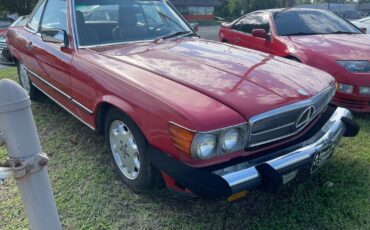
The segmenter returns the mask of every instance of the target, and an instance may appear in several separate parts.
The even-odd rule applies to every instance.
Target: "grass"
[[[122,185],[115,173],[102,138],[82,124],[49,100],[45,99],[41,102],[33,102],[32,108],[44,152],[50,157],[49,174],[62,223],[64,229],[242,229],[370,229],[370,115],[356,115],[355,119],[361,124],[362,130],[358,137],[351,139],[344,139],[333,160],[318,173],[303,181],[295,181],[286,186],[278,195],[271,195],[255,191],[251,192],[245,199],[232,203],[221,200],[198,199],[185,201],[176,200],[165,188],[155,190],[151,194],[141,195],[135,194]],[[25,215],[15,181],[11,179],[0,187],[0,229],[17,229],[28,228],[28,221]],[[0,69],[0,79],[7,78],[16,80],[16,68]],[[0,159],[5,159],[7,155],[4,148],[0,148]],[[323,185],[329,181],[335,185],[329,187]]]

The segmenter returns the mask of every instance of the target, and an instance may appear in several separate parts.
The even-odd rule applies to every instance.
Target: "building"
[[[368,16],[370,12],[370,5],[369,3],[357,4],[353,4],[347,3],[343,4],[333,3],[327,4],[329,3],[321,3],[319,4],[305,4],[297,5],[294,7],[303,8],[311,8],[316,9],[329,10],[335,13],[340,16],[350,20],[355,19],[362,18],[360,17]]]
[[[359,7],[359,8],[361,11],[363,15],[365,15],[370,16],[370,3],[362,3]]]
[[[214,18],[214,13],[215,7],[219,5],[219,1],[217,0],[169,0],[187,20],[213,20]]]

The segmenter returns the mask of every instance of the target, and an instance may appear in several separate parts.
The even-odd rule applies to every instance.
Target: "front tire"
[[[40,98],[40,93],[38,89],[34,86],[33,86],[31,81],[26,70],[24,65],[21,62],[17,62],[17,67],[19,80],[20,84],[30,97],[31,100],[38,100],[39,96]]]
[[[108,111],[105,123],[105,137],[113,163],[119,176],[126,185],[135,192],[144,192],[152,188],[158,180],[159,174],[158,170],[150,163],[147,153],[148,145],[142,132],[132,119],[118,109],[113,108]]]

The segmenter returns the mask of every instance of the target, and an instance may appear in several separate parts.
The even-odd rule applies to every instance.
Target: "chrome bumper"
[[[285,179],[293,172],[301,169],[303,165],[307,166],[312,162],[315,155],[316,154],[329,148],[334,148],[346,132],[346,124],[341,120],[344,118],[352,119],[352,115],[349,110],[342,108],[337,108],[331,117],[320,130],[310,139],[305,142],[309,144],[289,152],[285,153],[281,156],[261,163],[266,164],[280,175],[285,182],[291,179]],[[220,175],[219,171],[213,173],[219,175],[227,182],[233,193],[238,193],[238,192],[255,188],[259,186],[263,183],[263,176],[258,168],[259,164],[252,166],[236,166],[237,170],[233,171],[229,169],[227,174]]]

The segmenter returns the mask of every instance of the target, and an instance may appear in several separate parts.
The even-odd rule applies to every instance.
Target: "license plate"
[[[334,142],[334,143],[325,149],[318,152],[314,155],[312,164],[311,169],[311,173],[314,173],[328,162],[332,157],[336,147],[337,147],[337,142]]]

